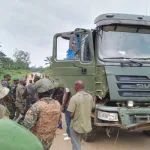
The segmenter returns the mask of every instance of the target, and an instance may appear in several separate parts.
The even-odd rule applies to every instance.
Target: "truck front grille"
[[[116,82],[118,89],[118,94],[123,97],[150,97],[150,79],[146,76],[129,76],[119,75],[114,76],[116,77],[117,83]]]

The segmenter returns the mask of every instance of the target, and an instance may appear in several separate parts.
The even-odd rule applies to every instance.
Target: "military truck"
[[[53,41],[53,54],[51,59],[52,63],[51,67],[53,76],[56,82],[58,82],[66,87],[71,89],[73,95],[75,92],[73,87],[75,80],[83,80],[85,83],[85,90],[93,95],[95,103],[95,108],[92,114],[91,113],[93,130],[89,133],[85,135],[84,140],[86,141],[90,141],[94,140],[98,129],[104,126],[107,130],[107,134],[109,134],[111,128],[123,128],[129,131],[143,131],[150,136],[150,62],[150,17],[148,16],[125,14],[116,14],[102,14],[95,19],[96,29],[84,29],[78,28],[73,31],[55,34]],[[68,57],[67,55],[72,56],[74,57]]]

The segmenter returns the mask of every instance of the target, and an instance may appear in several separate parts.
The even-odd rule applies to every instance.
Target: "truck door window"
[[[87,62],[91,61],[91,53],[89,41],[89,37],[88,34],[82,34],[81,39],[81,61],[83,62]]]
[[[57,40],[57,54],[56,56],[57,60],[61,60],[62,62],[62,60],[66,61],[69,60],[78,59],[78,55],[80,54],[76,54],[75,56],[75,54],[79,48],[79,37],[74,35],[74,34],[63,33],[62,36],[58,37]]]

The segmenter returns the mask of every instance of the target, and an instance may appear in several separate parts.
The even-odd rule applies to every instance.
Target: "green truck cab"
[[[150,134],[149,130],[150,128],[150,17],[146,16],[127,14],[104,14],[99,16],[95,20],[96,28],[91,30],[78,28],[70,32],[59,33],[54,36],[53,43],[53,54],[51,58],[52,63],[51,66],[53,76],[56,82],[58,82],[66,87],[71,89],[72,94],[76,93],[73,88],[75,80],[83,80],[85,83],[85,90],[93,95],[95,102],[95,108],[92,116],[93,130],[84,137],[85,141],[95,140],[96,130],[100,127],[115,127],[127,129],[129,131],[143,131],[148,134]],[[68,49],[72,49],[74,53],[74,57],[71,59],[67,59],[66,54]],[[79,40],[74,40],[76,36]]]

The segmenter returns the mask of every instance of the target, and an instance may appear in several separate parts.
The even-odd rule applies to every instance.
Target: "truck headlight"
[[[129,106],[127,107],[133,107],[134,106],[134,102],[132,101],[128,101],[127,105]]]
[[[118,114],[117,113],[113,113],[109,112],[98,111],[98,118],[102,120],[111,121],[118,121]]]

